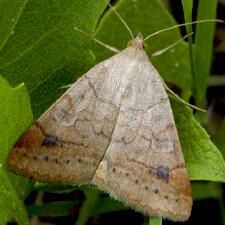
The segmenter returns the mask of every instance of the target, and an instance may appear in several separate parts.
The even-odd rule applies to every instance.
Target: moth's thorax
[[[143,38],[140,32],[137,37],[131,41],[130,46],[135,47],[133,48],[143,49]]]

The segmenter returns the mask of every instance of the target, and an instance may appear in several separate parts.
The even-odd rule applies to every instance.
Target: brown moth
[[[177,221],[183,221],[189,218],[192,206],[190,183],[185,166],[184,159],[179,141],[169,100],[158,72],[150,62],[147,55],[143,49],[143,40],[139,36],[132,41],[129,47],[110,58],[100,63],[85,74],[66,91],[64,95],[53,104],[17,142],[8,157],[8,167],[17,173],[36,180],[48,182],[56,182],[66,184],[94,184],[114,197],[121,200],[136,210],[148,215],[161,216]]]
[[[94,184],[104,191],[108,192],[113,197],[122,201],[136,210],[151,216],[161,216],[176,221],[183,221],[188,219],[191,213],[192,203],[190,184],[169,100],[165,89],[165,85],[161,79],[159,74],[149,60],[143,48],[143,38],[139,35],[136,39],[127,25],[118,13],[112,8],[127,28],[133,39],[127,48],[97,65],[85,74],[66,91],[64,95],[53,104],[15,144],[8,157],[8,167],[15,172],[30,178],[40,181],[67,184]],[[95,39],[93,40],[114,51],[118,50]],[[144,39],[148,39],[151,35]]]

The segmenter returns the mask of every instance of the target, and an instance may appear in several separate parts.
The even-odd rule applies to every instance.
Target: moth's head
[[[129,45],[136,48],[143,49],[143,37],[141,33],[139,33],[136,38],[130,41]]]
[[[142,34],[140,33],[139,33],[136,38],[130,41],[129,45],[135,48],[141,49],[145,49],[146,46],[145,45]]]

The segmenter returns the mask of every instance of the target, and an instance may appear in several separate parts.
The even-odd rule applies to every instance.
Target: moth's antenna
[[[97,39],[92,37],[92,35],[84,31],[79,29],[80,28],[74,27],[75,30],[85,35],[86,36],[90,37],[92,40],[102,46],[103,46],[108,49],[116,53],[120,52],[120,50],[118,50],[118,49],[107,44]]]
[[[167,31],[180,27],[188,25],[200,23],[211,22],[217,22],[224,23],[224,21],[223,20],[215,19],[209,19],[207,20],[201,20],[190,22],[185,23],[176,25],[171,27],[160,30],[154,33],[149,35],[145,38],[144,39],[143,41],[145,41],[151,37],[152,37],[161,33],[165,31]]]
[[[116,10],[115,7],[113,7],[109,2],[108,4],[109,6],[114,12],[125,26],[128,31],[129,32],[132,39],[134,39],[134,36],[131,30],[128,25],[121,16]]]

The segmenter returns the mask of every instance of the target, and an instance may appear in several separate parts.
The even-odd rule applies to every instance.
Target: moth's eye
[[[128,40],[127,46],[130,46],[132,41],[131,39],[129,42]]]
[[[146,52],[148,49],[148,45],[145,43],[143,43],[143,48]]]

